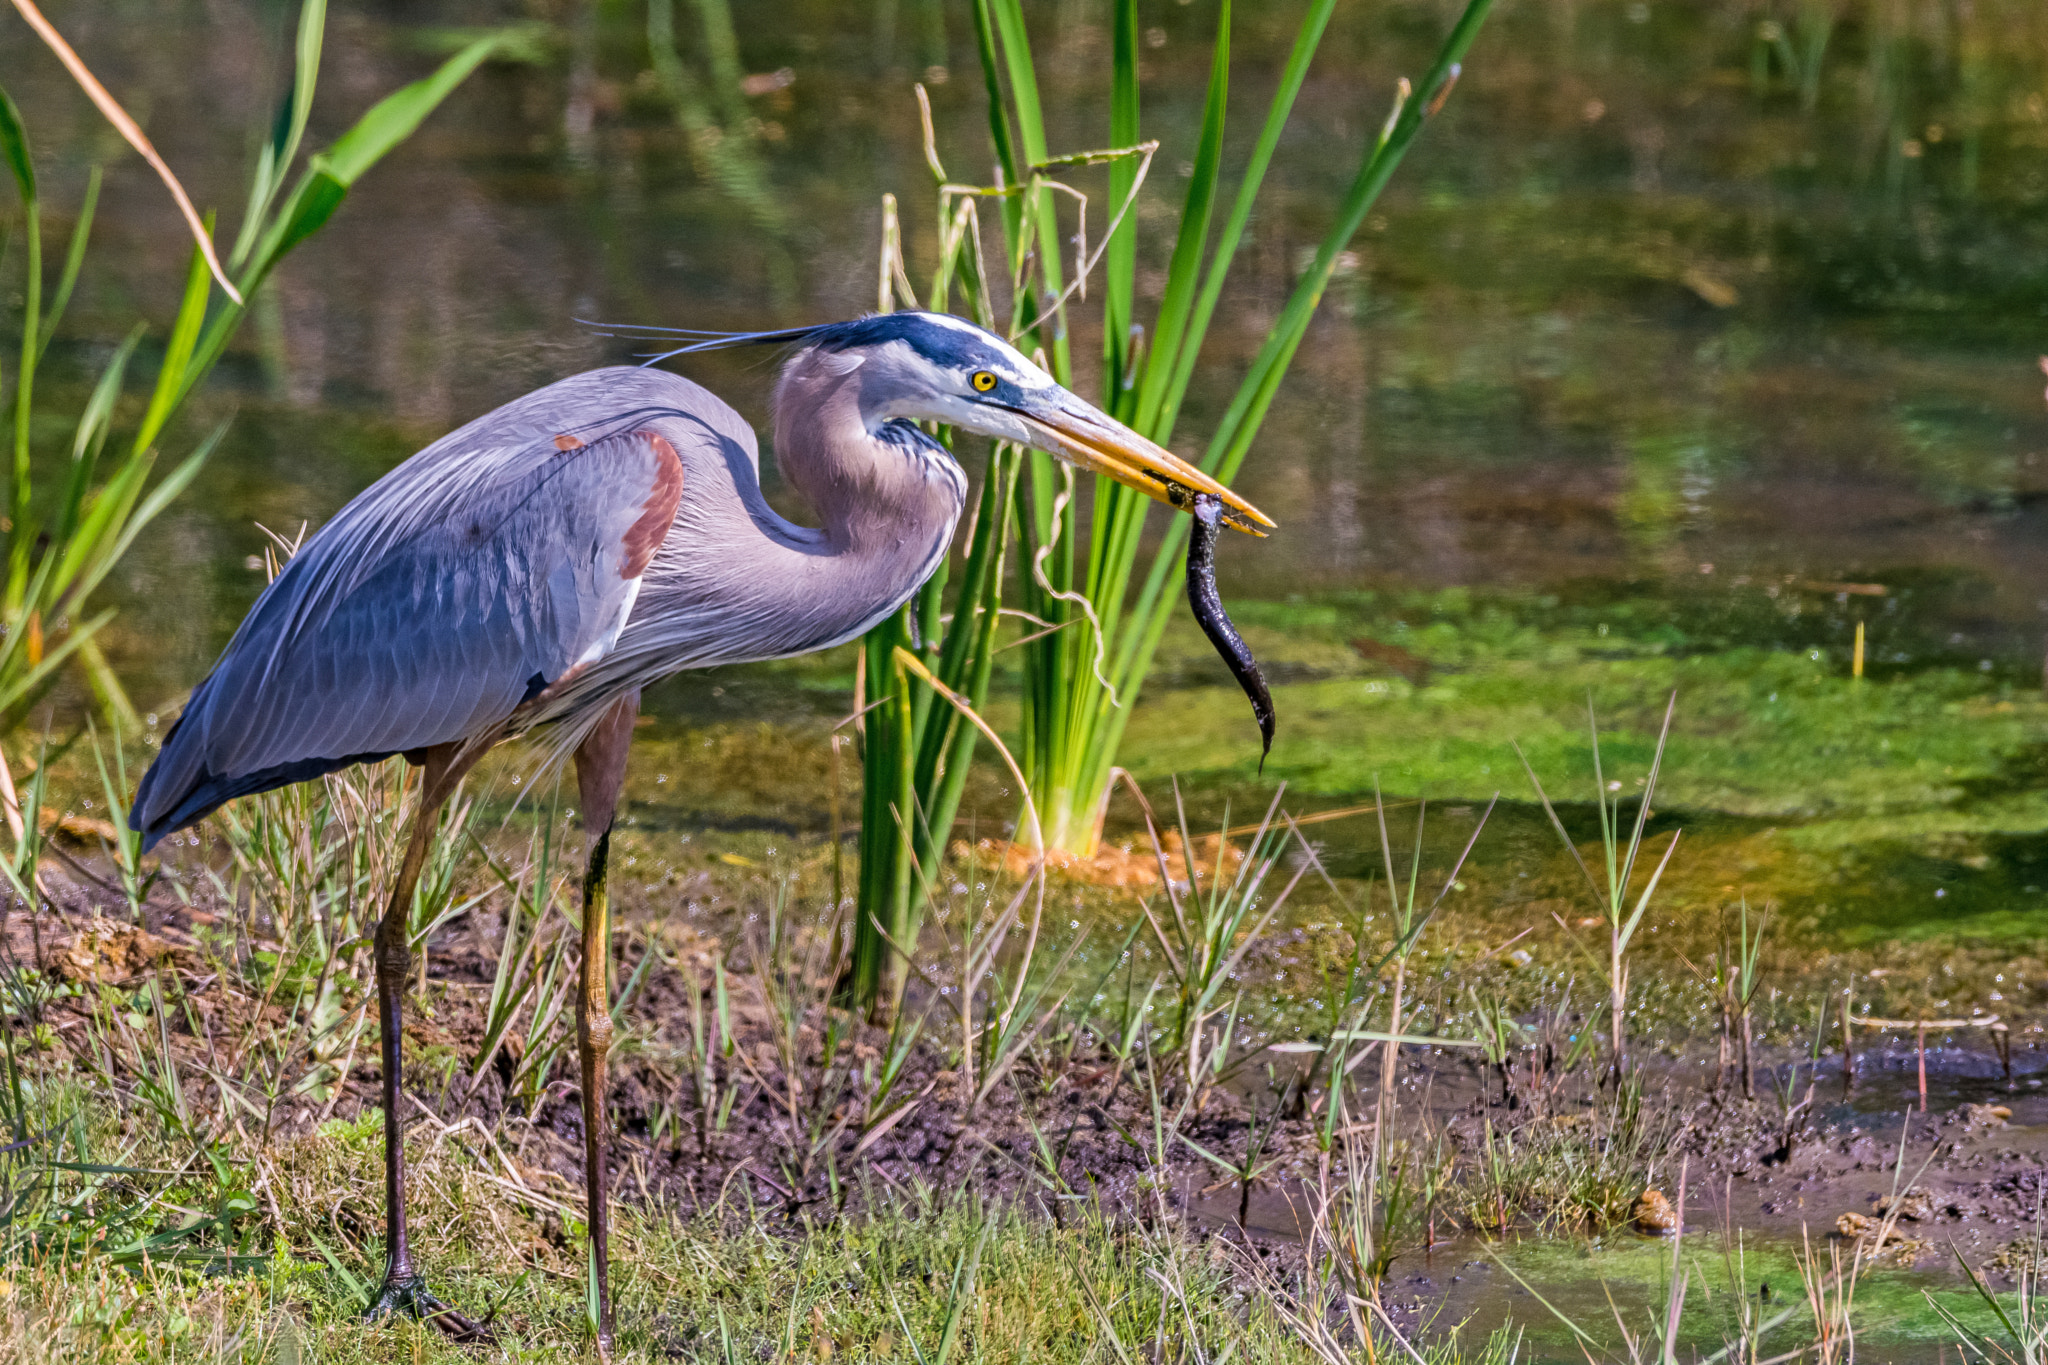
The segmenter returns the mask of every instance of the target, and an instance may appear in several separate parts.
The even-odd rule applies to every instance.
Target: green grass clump
[[[954,1360],[1088,1360],[1113,1335],[1132,1347],[1153,1341],[1186,1358],[1308,1359],[1270,1303],[1247,1293],[1237,1251],[1223,1243],[1199,1244],[1180,1229],[1111,1222],[1093,1212],[1056,1222],[973,1191],[867,1184],[844,1216],[827,1209],[795,1216],[753,1202],[742,1179],[716,1205],[691,1211],[648,1201],[623,1207],[614,1235],[620,1359],[938,1360],[948,1339]],[[0,1267],[0,1358],[26,1362],[474,1360],[474,1353],[413,1322],[367,1328],[358,1320],[370,1270],[381,1257],[381,1115],[371,1110],[269,1151],[236,1147],[230,1160],[254,1173],[258,1249],[238,1265],[146,1259],[124,1265],[79,1247]],[[496,1356],[553,1360],[585,1349],[578,1219],[552,1196],[574,1194],[541,1177],[523,1194],[479,1133],[424,1123],[409,1135],[412,1215],[435,1233],[426,1261],[444,1292],[477,1314],[495,1310]],[[75,1122],[116,1133],[124,1120],[95,1099],[72,1111]],[[131,1161],[172,1160],[175,1146],[148,1139],[130,1148]],[[167,1186],[166,1208],[189,1192]]]

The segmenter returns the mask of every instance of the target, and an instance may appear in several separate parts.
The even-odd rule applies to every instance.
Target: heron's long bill
[[[1222,520],[1236,529],[1262,538],[1276,524],[1257,508],[1191,464],[1070,395],[1057,406],[1036,411],[1016,410],[1043,448],[1081,468],[1104,475],[1181,510],[1193,512],[1196,494],[1207,493],[1223,504]]]

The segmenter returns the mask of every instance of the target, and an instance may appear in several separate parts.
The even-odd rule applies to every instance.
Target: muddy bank
[[[1186,1063],[1123,1048],[1112,1018],[1056,1019],[991,1084],[986,1056],[962,1058],[956,1004],[930,987],[915,987],[894,1035],[827,1007],[834,976],[829,942],[805,925],[770,940],[752,908],[683,925],[647,917],[633,925],[613,978],[629,987],[612,1089],[617,1197],[695,1209],[737,1196],[795,1217],[830,1217],[874,1185],[964,1185],[1040,1203],[1052,1217],[1081,1202],[1135,1218],[1176,1210],[1210,1234],[1283,1246],[1294,1243],[1323,1182],[1341,1182],[1375,1130],[1377,1054],[1366,1055],[1334,1120],[1320,1059],[1295,1052],[1239,1054],[1210,1084],[1190,1085]],[[1998,1054],[1950,1043],[1927,1053],[1929,1112],[1918,1111],[1918,1056],[1910,1047],[1862,1051],[1849,1084],[1838,1057],[1763,1057],[1753,1099],[1718,1081],[1713,1040],[1687,1040],[1646,1056],[1617,1091],[1597,1057],[1541,1069],[1534,1051],[1501,1074],[1458,1049],[1405,1048],[1390,1135],[1413,1197],[1387,1234],[1403,1266],[1468,1237],[1606,1235],[1629,1227],[1646,1188],[1675,1196],[1683,1167],[1689,1224],[1854,1238],[1856,1218],[1881,1220],[1891,1195],[1903,1193],[1889,1259],[1946,1257],[1952,1240],[1986,1264],[2032,1225],[2048,1151],[2048,1060],[2023,1033],[2008,1081]],[[195,906],[164,911],[149,932],[83,914],[86,885],[68,915],[11,916],[5,950],[61,990],[14,1023],[51,1064],[80,1063],[109,1000],[146,1013],[161,988],[164,1032],[197,1109],[219,1106],[223,1050],[292,1021],[289,990],[252,994],[246,966],[278,948],[222,929],[227,920]],[[427,979],[407,1017],[408,1088],[419,1121],[478,1121],[530,1166],[573,1188],[583,1147],[573,1053],[559,1048],[537,1076],[516,1028],[485,1056],[497,943],[488,915],[441,931],[425,948]],[[358,1028],[346,1053],[328,1042],[329,1071],[275,1100],[267,1127],[281,1141],[374,1108],[379,1081],[374,1033]],[[367,998],[367,962],[343,957],[331,977]]]

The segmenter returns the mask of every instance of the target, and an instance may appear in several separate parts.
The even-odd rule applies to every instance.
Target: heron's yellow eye
[[[971,382],[974,389],[979,392],[985,393],[994,389],[998,383],[997,376],[992,372],[984,370],[975,373],[972,377]]]

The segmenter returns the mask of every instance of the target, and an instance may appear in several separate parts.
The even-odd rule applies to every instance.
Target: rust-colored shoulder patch
[[[671,443],[656,432],[644,431],[635,434],[647,442],[655,463],[654,480],[642,514],[627,531],[622,542],[621,578],[630,580],[641,576],[669,531],[683,492],[684,472],[681,460]]]
[[[564,433],[555,436],[552,441],[559,452],[568,452],[580,449],[585,445],[584,441],[573,435]]]

